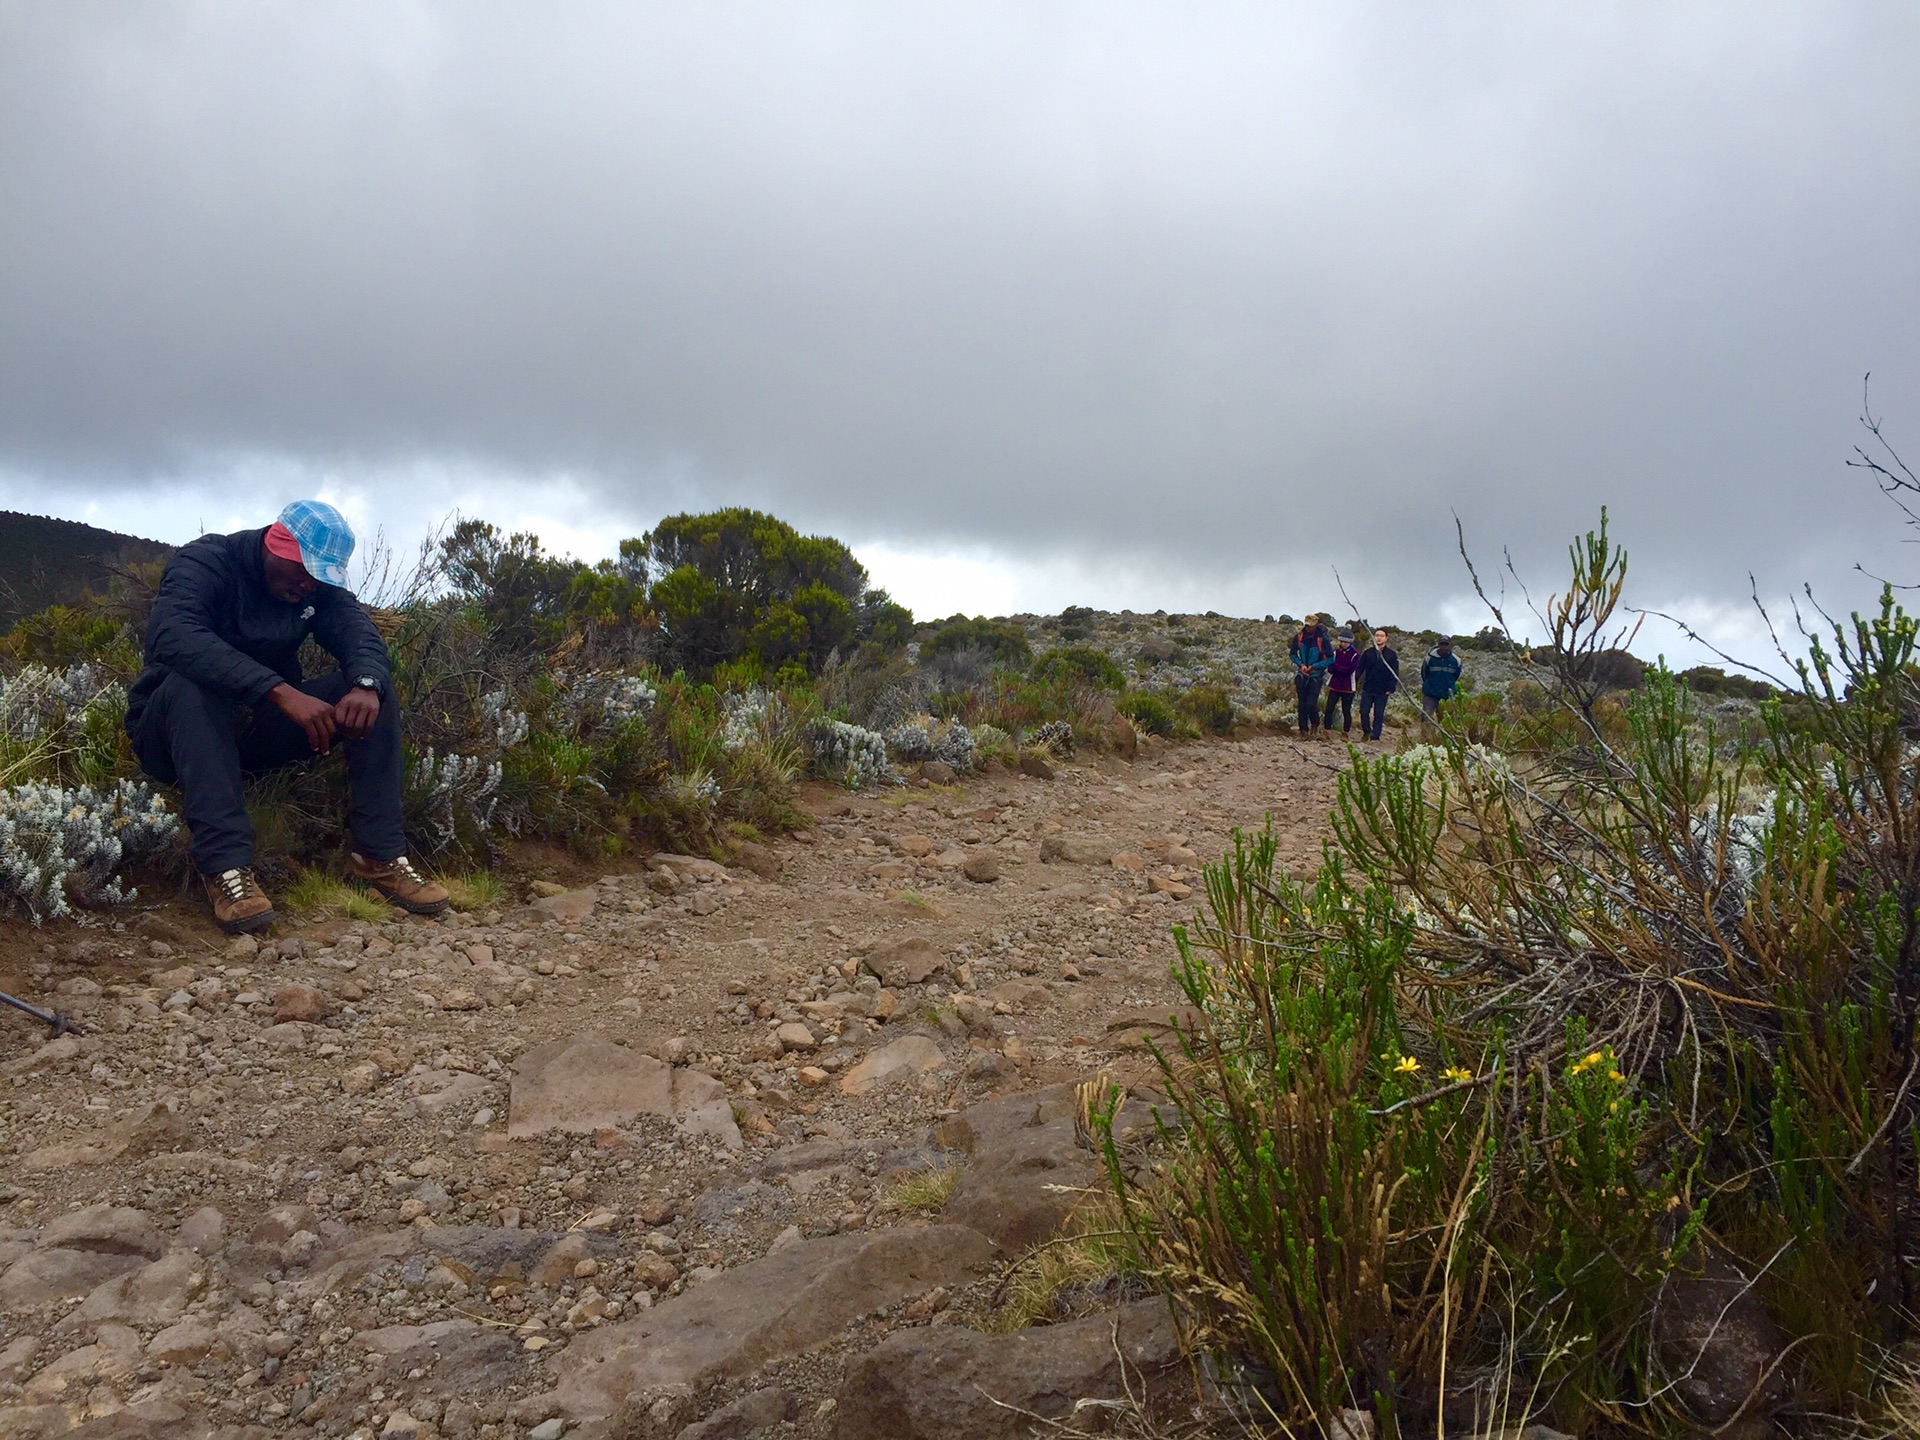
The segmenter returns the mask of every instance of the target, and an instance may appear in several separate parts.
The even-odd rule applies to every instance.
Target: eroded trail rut
[[[998,1339],[971,1330],[1006,1263],[1051,1234],[1094,1165],[1074,1143],[1069,1084],[1105,1067],[1125,1080],[1150,1074],[1141,1044],[1173,1007],[1170,925],[1192,908],[1199,864],[1271,811],[1293,868],[1317,859],[1342,748],[1262,736],[1062,765],[1053,780],[999,774],[949,790],[804,793],[819,824],[731,869],[673,856],[540,902],[437,923],[313,924],[230,945],[178,910],[34,936],[22,978],[32,997],[76,1012],[93,1033],[42,1044],[25,1022],[0,1031],[0,1436],[427,1435],[899,1436],[1024,1434],[1014,1411],[975,1415],[987,1390],[1051,1414],[1112,1382],[1116,1336],[1147,1367],[1169,1358],[1149,1306],[1097,1314]],[[943,1208],[923,1214],[901,1181],[954,1168],[961,1175]]]

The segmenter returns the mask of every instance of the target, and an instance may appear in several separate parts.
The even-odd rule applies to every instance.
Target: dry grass
[[[931,1215],[943,1209],[959,1180],[961,1171],[952,1166],[906,1176],[890,1187],[882,1201],[882,1208],[891,1212]]]

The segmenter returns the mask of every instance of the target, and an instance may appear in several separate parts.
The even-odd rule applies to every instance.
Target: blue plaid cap
[[[355,537],[345,517],[334,506],[315,500],[298,500],[289,504],[277,519],[299,542],[303,565],[314,578],[325,584],[344,587],[347,582],[346,564],[355,548]]]

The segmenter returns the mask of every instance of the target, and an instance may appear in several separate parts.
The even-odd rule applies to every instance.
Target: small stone
[[[817,1066],[805,1066],[796,1072],[797,1078],[802,1085],[809,1088],[817,1088],[825,1084],[830,1077],[829,1071]]]
[[[363,1095],[372,1090],[379,1080],[381,1069],[372,1061],[363,1061],[350,1066],[341,1074],[339,1082],[343,1092],[351,1096]]]
[[[999,880],[1001,875],[998,860],[993,855],[985,853],[977,853],[968,856],[962,868],[962,872],[967,880],[977,883],[993,883]]]
[[[225,1217],[219,1209],[211,1206],[203,1206],[193,1212],[182,1222],[178,1234],[179,1244],[203,1256],[209,1256],[218,1252],[224,1245],[226,1225]]]
[[[530,892],[537,898],[547,898],[556,897],[567,893],[567,887],[546,880],[533,880],[529,886]]]
[[[395,1410],[388,1417],[380,1432],[381,1440],[420,1440],[425,1432],[422,1422],[404,1410]]]
[[[273,1025],[260,1032],[258,1039],[266,1047],[281,1050],[296,1050],[304,1048],[306,1041],[306,1032],[298,1022],[286,1022]]]
[[[1132,852],[1115,853],[1111,858],[1111,865],[1116,869],[1136,873],[1144,870],[1144,861],[1140,855]]]
[[[553,1417],[533,1427],[528,1433],[528,1440],[559,1440],[567,1431],[567,1421],[561,1417]]]
[[[810,1030],[803,1024],[796,1022],[788,1022],[779,1026],[775,1033],[775,1037],[786,1052],[811,1051],[817,1043]]]
[[[573,1267],[573,1274],[575,1278],[580,1279],[588,1278],[597,1274],[600,1268],[597,1260],[591,1257],[579,1260]]]
[[[294,983],[279,986],[272,995],[273,1017],[276,1023],[285,1022],[318,1023],[330,1013],[331,1007],[328,995],[312,985]]]

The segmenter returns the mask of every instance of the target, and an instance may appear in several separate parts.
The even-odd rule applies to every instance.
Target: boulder
[[[1749,1281],[1723,1255],[1713,1255],[1698,1275],[1675,1273],[1668,1278],[1654,1315],[1659,1363],[1674,1380],[1674,1392],[1693,1418],[1704,1426],[1722,1428],[1736,1420],[1765,1422],[1787,1398],[1790,1386],[1783,1367],[1776,1364],[1786,1342]]]
[[[42,1250],[54,1248],[157,1259],[163,1250],[162,1238],[148,1214],[134,1207],[95,1204],[56,1218],[43,1229],[38,1239]]]
[[[1035,1417],[1091,1431],[1108,1402],[1143,1401],[1149,1410],[1171,1411],[1185,1381],[1178,1340],[1164,1301],[1137,1301],[1111,1313],[995,1337],[949,1324],[896,1331],[851,1365],[837,1398],[835,1440],[1024,1440],[1035,1431]]]
[[[182,1221],[177,1239],[182,1246],[204,1256],[210,1256],[219,1252],[225,1243],[226,1221],[221,1211],[214,1206],[201,1206]]]
[[[993,1243],[975,1230],[945,1224],[844,1234],[792,1244],[713,1278],[630,1319],[577,1336],[550,1364],[558,1385],[548,1398],[554,1411],[579,1420],[612,1416],[627,1401],[667,1387],[702,1388],[715,1381],[743,1376],[833,1340],[857,1316],[876,1311],[940,1285],[959,1286],[977,1277],[993,1255]]]
[[[745,1440],[795,1417],[799,1407],[798,1398],[778,1385],[751,1392],[714,1411],[704,1419],[686,1427],[676,1436],[676,1440]]]
[[[1039,855],[1043,862],[1094,865],[1109,865],[1116,851],[1112,842],[1093,836],[1069,833],[1043,837]]]
[[[881,943],[865,957],[865,966],[887,986],[895,988],[922,983],[945,968],[945,959],[931,942],[916,936]]]
[[[434,1390],[446,1394],[478,1394],[524,1378],[526,1364],[521,1347],[512,1336],[463,1318],[416,1325],[389,1326],[359,1332],[354,1339],[372,1355],[383,1359],[389,1375],[405,1376],[422,1369],[431,1376]]]
[[[777,878],[782,868],[780,859],[774,851],[759,843],[744,840],[734,842],[733,849],[736,865],[763,880],[772,880]]]
[[[544,896],[532,902],[531,909],[563,925],[576,924],[587,919],[593,912],[597,898],[597,891],[590,887]]]
[[[1044,1242],[1059,1232],[1077,1203],[1074,1192],[1101,1183],[1101,1169],[1092,1153],[1080,1146],[1075,1130],[1073,1086],[1059,1085],[1039,1091],[982,1102],[944,1123],[935,1133],[938,1144],[967,1153],[970,1164],[951,1194],[944,1215],[953,1222],[974,1227],[1010,1249],[1023,1249]]]
[[[508,1136],[521,1139],[553,1130],[569,1133],[588,1133],[621,1125],[645,1114],[668,1116],[687,1114],[726,1094],[724,1084],[700,1071],[677,1069],[599,1035],[591,1034],[549,1042],[527,1051],[514,1065],[509,1105]]]
[[[937,1070],[945,1061],[944,1054],[935,1042],[923,1035],[906,1035],[871,1052],[842,1076],[839,1082],[840,1091],[849,1095],[864,1095],[896,1080]]]
[[[989,853],[975,853],[967,857],[962,867],[962,872],[967,880],[977,883],[994,883],[1000,879],[1001,873],[997,858]]]
[[[1029,748],[1021,752],[1019,764],[1020,773],[1036,779],[1052,781],[1055,777],[1055,769],[1050,759],[1043,751]]]
[[[110,1320],[147,1328],[167,1325],[177,1320],[206,1283],[205,1263],[190,1251],[176,1252],[142,1268],[109,1280],[91,1292],[77,1312],[81,1320],[91,1323]]]
[[[98,1382],[122,1380],[139,1368],[143,1348],[138,1334],[128,1326],[109,1323],[97,1326],[94,1342],[59,1357],[40,1370],[25,1386],[25,1398],[37,1402],[56,1401],[69,1394],[84,1395]]]

